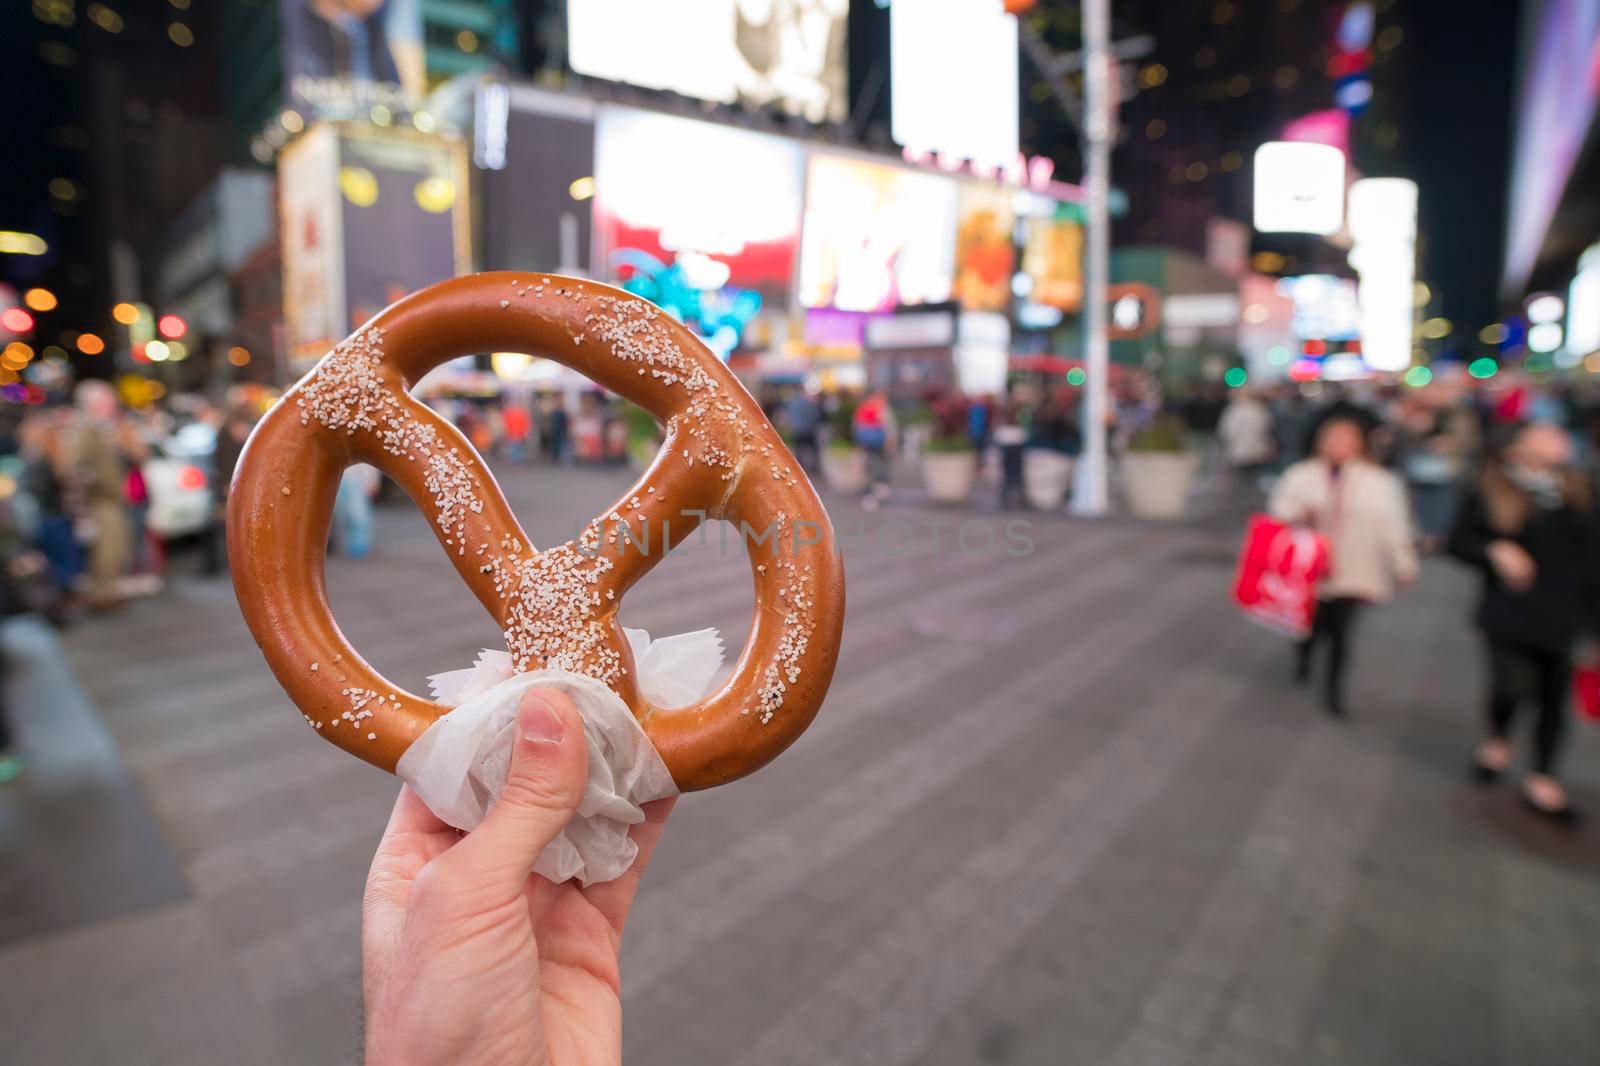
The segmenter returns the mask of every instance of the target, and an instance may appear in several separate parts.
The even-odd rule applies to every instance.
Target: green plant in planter
[[[642,407],[628,401],[622,405],[619,415],[627,427],[627,435],[630,442],[638,440],[647,440],[657,443],[662,439],[660,427],[654,416]]]
[[[856,446],[850,436],[847,434],[842,436],[836,434],[828,441],[827,451],[833,453],[847,453],[856,450]]]
[[[964,435],[958,435],[946,434],[932,437],[924,447],[924,453],[929,454],[969,454],[973,451],[970,442]]]
[[[1187,450],[1187,428],[1182,419],[1169,415],[1158,417],[1132,434],[1127,445],[1128,452],[1151,453],[1181,453]]]
[[[625,402],[616,415],[625,424],[628,455],[636,465],[646,466],[651,461],[663,438],[660,426],[651,413],[636,404]]]

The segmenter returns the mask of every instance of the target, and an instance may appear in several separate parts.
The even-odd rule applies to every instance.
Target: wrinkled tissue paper
[[[514,674],[508,652],[483,650],[472,667],[434,675],[428,679],[435,699],[454,708],[427,728],[400,759],[396,771],[439,818],[457,829],[471,830],[480,823],[505,784],[515,735],[516,712],[523,691],[535,686],[558,688],[571,698],[581,714],[588,743],[589,769],[584,794],[573,820],[539,857],[532,870],[557,883],[575,877],[586,886],[615,879],[630,866],[638,850],[628,836],[628,827],[643,821],[642,804],[678,793],[660,755],[620,697],[598,680],[567,671],[550,669]],[[624,629],[634,656],[637,680],[644,697],[657,707],[682,707],[704,696],[723,661],[722,640],[714,628],[652,640],[645,630]]]

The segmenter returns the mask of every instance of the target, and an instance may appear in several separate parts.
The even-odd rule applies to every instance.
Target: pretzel
[[[606,285],[554,275],[501,272],[458,278],[424,289],[390,306],[332,350],[256,426],[239,461],[228,504],[226,529],[235,587],[244,617],[276,677],[312,728],[343,749],[391,773],[411,742],[448,708],[389,684],[349,645],[332,616],[323,579],[326,547],[340,472],[352,462],[370,462],[395,479],[418,504],[462,579],[501,625],[516,671],[556,667],[599,679],[622,698],[651,739],[681,791],[699,790],[733,780],[765,765],[796,739],[816,715],[832,677],[843,626],[844,581],[830,522],[811,484],[749,393],[689,330],[648,302]],[[542,352],[650,411],[665,429],[664,444],[639,481],[572,541],[540,551],[533,548],[483,461],[461,433],[406,391],[430,368],[465,354],[504,350]],[[655,708],[641,695],[617,611],[627,590],[708,517],[739,524],[756,588],[753,627],[728,684],[696,705],[671,709]]]

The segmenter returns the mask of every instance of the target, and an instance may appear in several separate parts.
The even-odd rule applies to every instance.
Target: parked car
[[[212,459],[215,448],[215,428],[200,421],[183,426],[171,436],[156,443],[142,467],[149,502],[146,524],[150,533],[164,541],[201,533],[211,520],[216,496],[212,486]]]

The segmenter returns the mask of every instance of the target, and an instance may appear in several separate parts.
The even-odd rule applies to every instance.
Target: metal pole
[[[1085,120],[1083,125],[1085,150],[1086,238],[1084,306],[1086,381],[1084,409],[1084,442],[1073,499],[1073,512],[1085,516],[1105,515],[1108,506],[1107,445],[1108,384],[1107,291],[1109,267],[1109,222],[1108,201],[1112,116],[1110,77],[1112,62],[1109,46],[1109,0],[1082,0],[1085,84]]]

